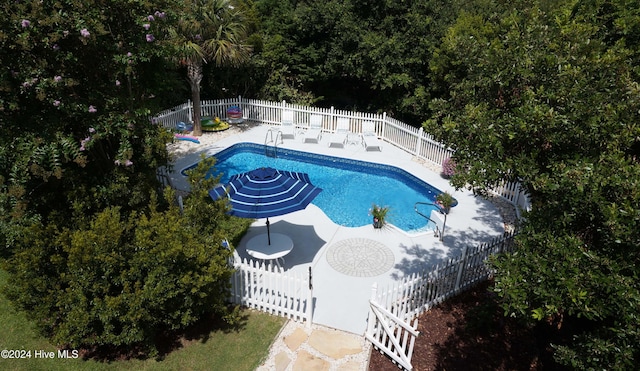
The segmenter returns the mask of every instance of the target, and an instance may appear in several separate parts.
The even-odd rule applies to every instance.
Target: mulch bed
[[[418,371],[439,370],[563,370],[553,360],[549,340],[539,328],[525,326],[514,319],[504,317],[502,309],[496,304],[493,294],[488,291],[489,283],[487,282],[457,296],[426,312],[419,317],[418,326],[420,334],[416,340],[412,362],[413,369]],[[370,358],[370,371],[398,371],[398,366],[390,358],[374,349]]]

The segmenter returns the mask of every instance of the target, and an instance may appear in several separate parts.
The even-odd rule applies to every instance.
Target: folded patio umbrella
[[[232,208],[229,214],[245,218],[267,218],[267,227],[268,243],[270,243],[269,217],[284,215],[296,211],[305,209],[312,200],[320,193],[321,189],[313,185],[310,181],[308,174],[274,169],[275,168],[261,168],[232,176],[228,184],[219,186],[209,191],[209,195],[215,200],[224,197],[228,198]]]

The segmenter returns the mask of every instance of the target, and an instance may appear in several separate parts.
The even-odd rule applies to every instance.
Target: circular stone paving
[[[330,266],[337,271],[346,275],[358,277],[370,277],[379,275],[385,273],[393,267],[395,260],[393,253],[388,247],[381,243],[373,240],[362,238],[354,238],[339,241],[330,246],[326,254],[327,260]]]

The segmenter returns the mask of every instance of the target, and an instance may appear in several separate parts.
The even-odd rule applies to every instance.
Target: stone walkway
[[[259,371],[366,371],[368,367],[368,362],[371,345],[361,336],[317,325],[313,325],[308,329],[305,324],[290,320],[285,325],[271,347],[269,355],[265,362],[256,369]]]

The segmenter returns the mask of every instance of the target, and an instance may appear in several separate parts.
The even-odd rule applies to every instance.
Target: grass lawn
[[[248,310],[243,312],[246,319],[240,331],[232,331],[212,330],[209,334],[195,340],[183,341],[182,347],[170,353],[161,361],[153,359],[143,360],[117,361],[111,363],[58,358],[57,349],[44,338],[38,335],[23,313],[15,311],[5,297],[0,296],[0,349],[21,349],[31,351],[31,358],[23,359],[0,359],[0,370],[126,370],[130,369],[144,370],[253,370],[267,357],[269,348],[286,319]],[[35,350],[55,353],[55,357],[51,359],[35,358]],[[0,270],[0,286],[7,284],[7,273]]]

